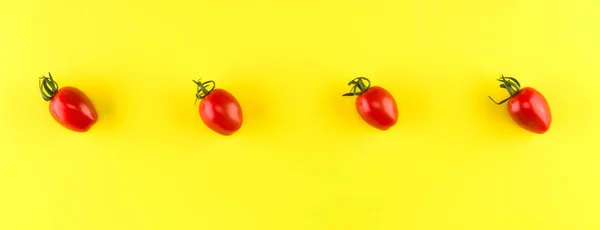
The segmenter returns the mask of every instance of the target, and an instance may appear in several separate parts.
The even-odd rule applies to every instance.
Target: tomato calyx
[[[488,96],[495,104],[500,105],[506,102],[516,95],[520,92],[520,83],[514,78],[510,77],[506,77],[503,75],[501,75],[501,78],[497,79],[499,81],[503,83],[499,85],[501,86],[499,87],[506,89],[510,95],[509,97],[499,102],[497,102],[490,96]]]
[[[215,82],[211,80],[203,82],[201,80],[203,79],[198,79],[200,80],[193,80],[193,82],[197,84],[196,97],[195,105],[197,102],[197,101],[202,99],[206,97],[215,88]]]
[[[357,77],[348,83],[349,86],[352,85],[352,87],[349,93],[344,94],[341,96],[357,96],[363,93],[369,89],[371,85],[371,84],[370,80],[364,77]]]
[[[59,88],[58,84],[52,77],[51,73],[49,71],[48,73],[49,77],[47,77],[43,75],[39,79],[39,86],[41,95],[43,99],[43,100],[48,101],[52,100],[52,99],[56,94]]]

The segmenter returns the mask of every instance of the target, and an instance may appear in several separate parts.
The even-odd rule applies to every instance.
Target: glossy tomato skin
[[[241,128],[243,121],[243,115],[240,104],[234,96],[225,90],[221,89],[213,89],[208,95],[204,97],[200,103],[199,108],[200,117],[209,128],[218,133],[227,136],[232,135]]]
[[[542,134],[548,131],[552,121],[552,117],[548,102],[542,94],[533,88],[529,87],[521,88],[520,91],[509,100],[507,106],[508,112],[512,118],[518,125],[527,130],[535,133]]]
[[[392,95],[388,91],[381,87],[377,86],[372,86],[358,96],[356,100],[356,109],[363,120],[375,128],[382,130],[387,130],[396,124],[398,119],[398,111],[396,102]]]
[[[96,110],[90,99],[79,89],[72,87],[63,87],[58,90],[49,103],[49,109],[52,116],[55,120],[63,126],[73,131],[80,132],[86,132],[98,121],[98,115]]]

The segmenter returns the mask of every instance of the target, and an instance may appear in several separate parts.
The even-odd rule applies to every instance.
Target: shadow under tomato
[[[431,103],[427,97],[423,96],[429,94],[421,87],[416,87],[422,84],[415,78],[410,78],[399,80],[398,76],[402,76],[407,74],[382,74],[378,76],[366,77],[371,80],[372,86],[379,86],[387,90],[394,98],[396,102],[398,110],[398,120],[395,126],[387,131],[402,129],[422,128],[423,123],[427,123],[432,116]],[[350,87],[343,83],[336,86],[331,86],[328,92],[340,92],[335,95],[334,103],[338,107],[335,109],[349,115],[346,119],[350,119],[356,124],[358,120],[362,125],[374,129],[362,120],[358,114],[355,103],[357,96],[342,97],[341,94],[349,92]]]
[[[423,125],[429,123],[429,120],[433,117],[434,111],[433,113],[430,100],[431,99],[423,95],[432,95],[424,89],[417,89],[418,82],[411,83],[407,85],[403,84],[394,84],[394,82],[390,82],[384,81],[381,86],[386,88],[394,98],[397,104],[398,110],[398,126],[401,126],[409,128],[416,128],[423,127]]]
[[[109,78],[105,75],[97,74],[89,74],[73,72],[66,72],[58,74],[53,74],[56,81],[59,82],[60,87],[72,86],[81,90],[89,97],[97,111],[98,115],[98,121],[90,131],[95,130],[103,131],[103,130],[111,132],[119,128],[119,124],[123,123],[123,116],[121,116],[127,112],[118,110],[125,108],[128,108],[127,101],[121,96],[126,94],[126,89],[122,88],[116,77]]]
[[[231,73],[219,78],[217,88],[225,89],[233,95],[239,102],[243,112],[243,125],[239,132],[250,132],[254,135],[262,136],[274,133],[283,126],[282,122],[284,119],[277,115],[275,108],[283,108],[280,104],[282,100],[275,95],[280,95],[274,91],[278,88],[269,88],[265,84],[261,83],[260,79],[270,79],[268,77],[250,73],[238,72],[236,73]],[[228,81],[229,76],[234,80]]]
[[[217,78],[209,77],[203,77],[203,80],[212,80],[216,82],[216,88],[225,90],[232,94],[239,102],[243,113],[243,120],[242,127],[233,136],[238,136],[248,132],[261,135],[271,132],[277,127],[278,123],[277,119],[274,120],[270,108],[272,105],[264,102],[264,98],[270,98],[263,85],[258,82],[252,81],[252,79],[260,79],[260,77],[249,77],[248,80],[239,80],[240,78],[236,78],[235,82],[227,82],[227,77],[221,77]],[[192,133],[200,133],[217,138],[220,134],[215,133],[206,126],[201,119],[199,113],[199,107],[201,100],[194,104],[195,100],[196,87],[192,80],[195,78],[190,78],[185,80],[176,87],[169,89],[165,96],[166,96],[172,118],[176,123],[178,129],[182,129]]]

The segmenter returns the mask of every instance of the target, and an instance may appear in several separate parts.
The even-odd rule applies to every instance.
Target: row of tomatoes
[[[98,114],[90,99],[79,89],[72,87],[66,87],[60,88],[50,73],[48,77],[44,76],[40,78],[39,86],[43,99],[49,103],[50,112],[55,120],[68,129],[79,132],[86,132],[98,121]],[[507,102],[508,111],[513,120],[521,127],[535,133],[545,133],[549,128],[552,118],[548,103],[542,94],[533,88],[529,87],[521,88],[519,82],[515,78],[503,76],[497,80],[501,82],[500,87],[506,89],[511,96],[499,102],[495,101],[490,97],[493,102],[499,105]],[[201,101],[199,107],[200,117],[207,127],[220,134],[228,136],[233,134],[242,127],[243,115],[240,104],[232,94],[223,89],[215,89],[215,81],[204,81],[199,80],[194,82],[197,86],[196,99]],[[355,104],[360,117],[367,123],[380,130],[386,130],[395,125],[398,119],[398,111],[395,99],[387,90],[379,86],[372,86],[369,79],[362,77],[357,77],[347,84],[352,87],[349,93],[343,94],[343,96],[357,96]]]

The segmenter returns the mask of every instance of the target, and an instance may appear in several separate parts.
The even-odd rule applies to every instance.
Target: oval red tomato
[[[353,85],[351,92],[343,95],[344,96],[358,96],[356,100],[356,108],[362,119],[370,125],[381,130],[387,130],[396,124],[398,119],[398,111],[396,102],[393,96],[384,88],[377,86],[371,87],[369,78],[360,77],[352,80],[348,85]]]
[[[79,89],[72,87],[67,87],[59,88],[57,83],[53,79],[51,74],[49,72],[49,77],[41,76],[39,85],[42,96],[45,101],[49,101],[49,109],[52,116],[59,124],[71,130],[78,132],[86,132],[98,121],[98,115],[96,110],[90,99]]]
[[[511,77],[506,77],[502,76],[498,81],[502,82],[501,87],[506,89],[511,96],[499,102],[494,101],[491,97],[489,97],[493,102],[499,105],[507,102],[507,110],[512,119],[521,127],[531,132],[542,134],[549,130],[552,120],[551,110],[547,101],[541,93],[535,89],[530,87],[520,88],[520,83],[515,79]]]
[[[227,91],[223,89],[215,89],[215,85],[214,81],[209,81],[203,82],[199,81],[194,81],[198,87],[196,95],[197,100],[201,100],[199,107],[199,113],[202,120],[207,127],[216,132],[223,135],[228,136],[233,134],[241,128],[243,121],[243,115],[241,107],[239,103],[235,97]]]

